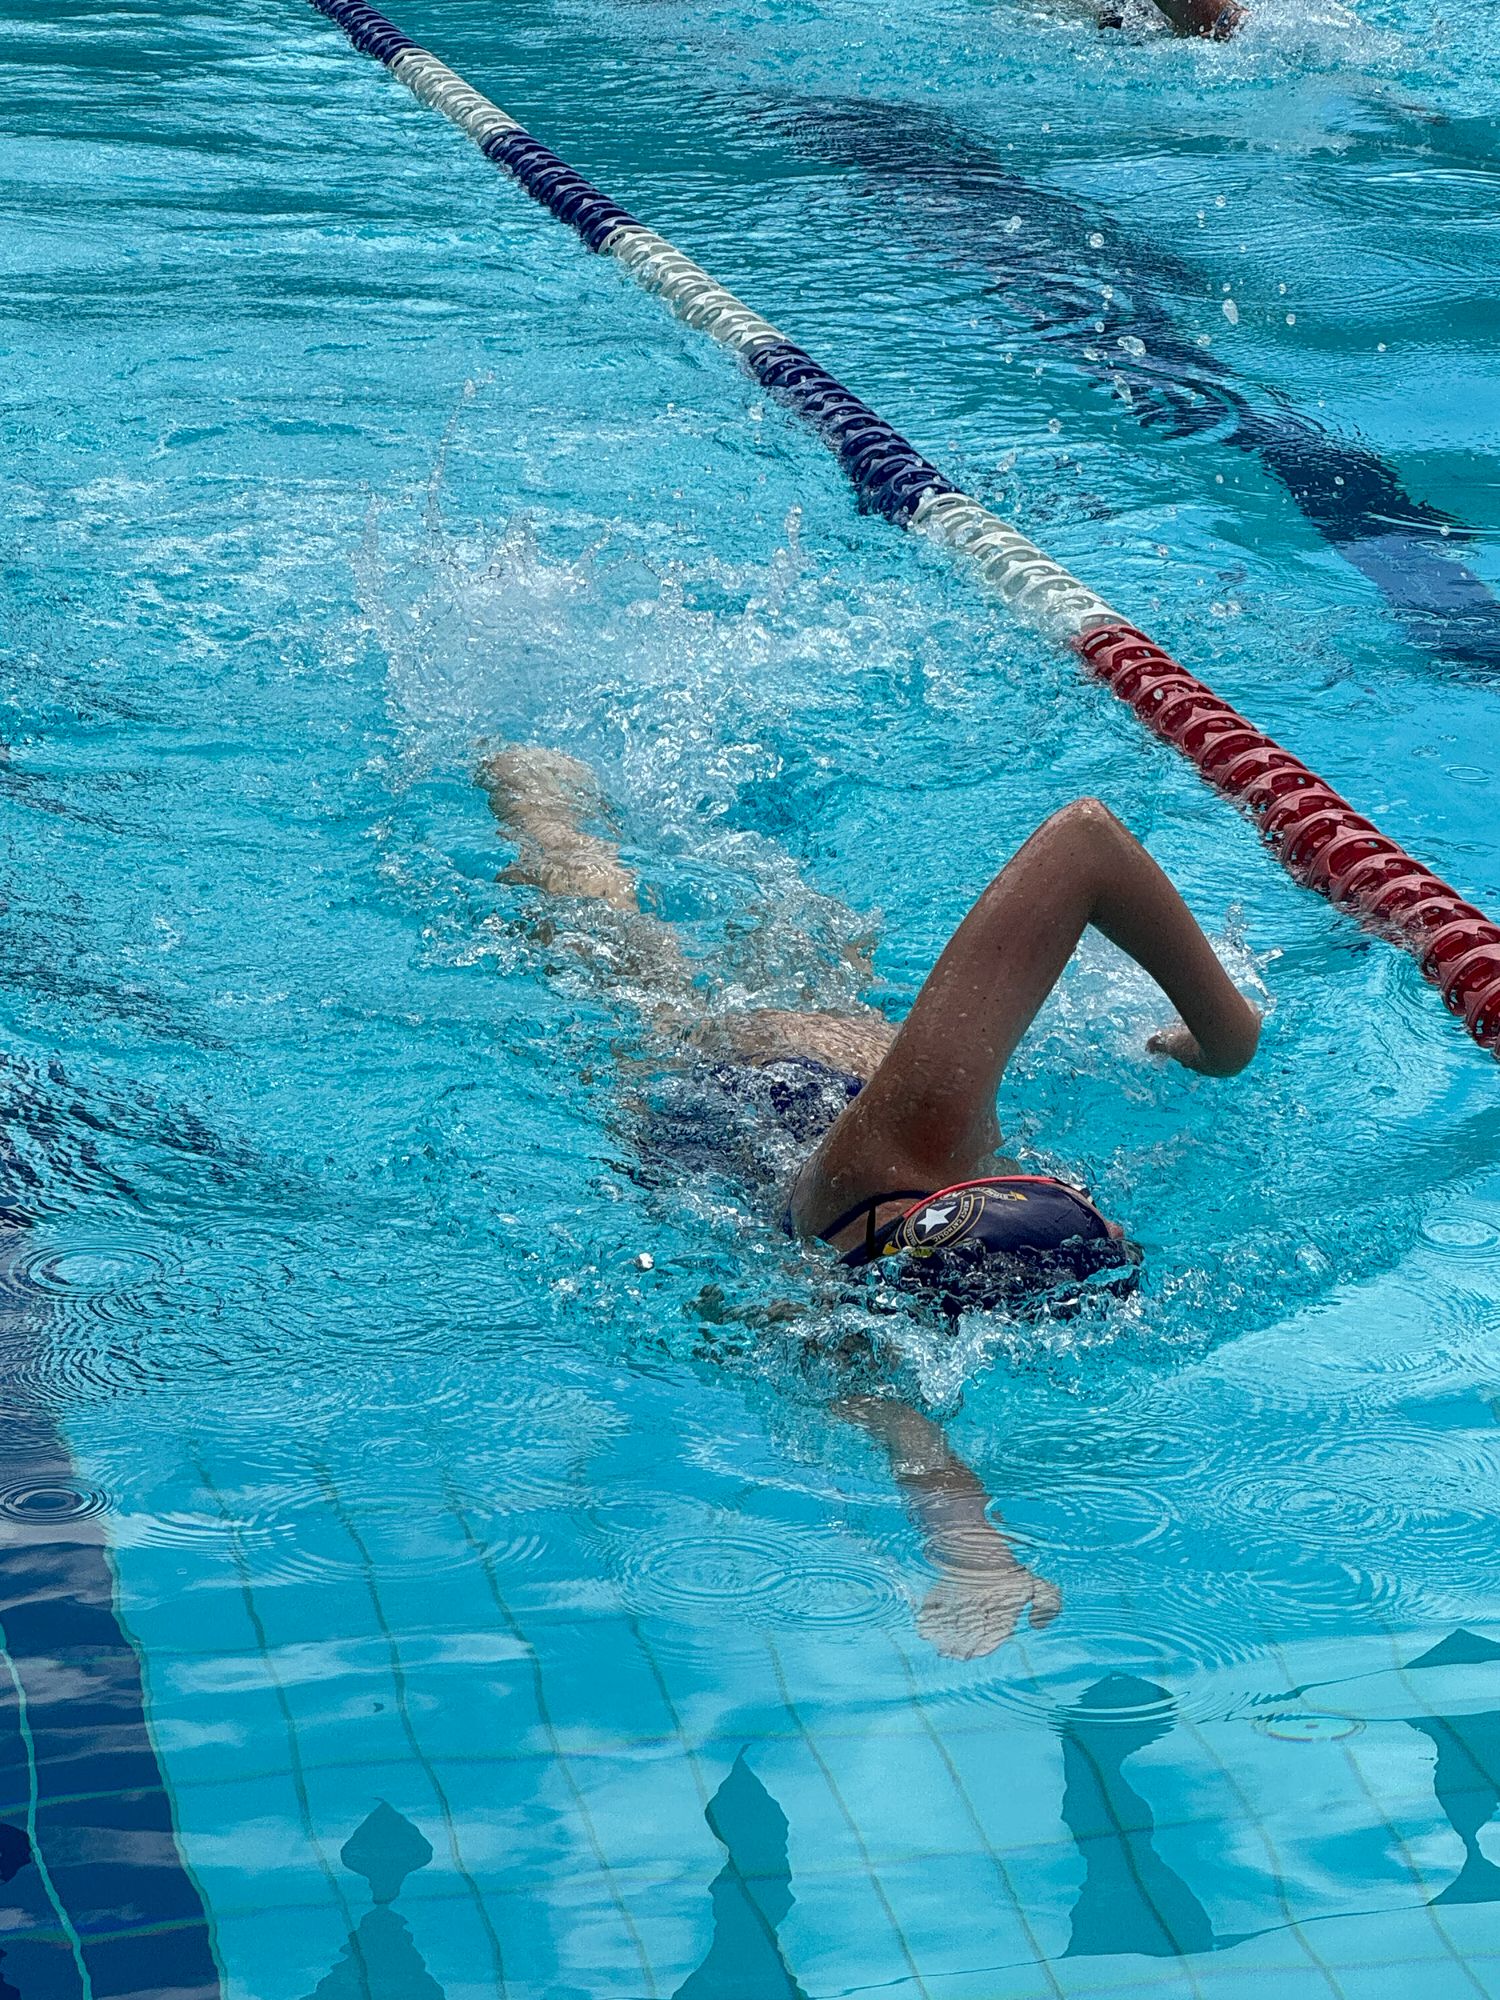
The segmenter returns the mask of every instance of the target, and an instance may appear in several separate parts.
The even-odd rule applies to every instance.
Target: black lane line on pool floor
[[[1259,459],[1325,541],[1377,588],[1416,644],[1457,663],[1500,671],[1500,600],[1455,553],[1478,532],[1406,491],[1394,469],[1368,447],[1334,433],[1274,388],[1262,388],[1258,409],[1226,363],[1176,324],[1168,298],[1202,289],[1202,276],[1183,258],[1128,238],[1103,212],[1021,178],[991,150],[939,114],[897,103],[835,98],[767,107],[763,115],[805,153],[856,171],[909,222],[913,240],[983,269],[991,292],[1033,323],[1032,341],[1120,400],[1139,424],[1177,438],[1204,439]]]
[[[147,1993],[155,2000],[220,2000],[221,1982],[207,1912],[178,1846],[173,1803],[149,1731],[139,1657],[117,1614],[115,1581],[99,1499],[84,1486],[54,1412],[66,1331],[52,1298],[29,1275],[23,1255],[32,1221],[92,1189],[117,1202],[132,1192],[99,1155],[102,1135],[129,1136],[156,1122],[154,1106],[91,1098],[53,1065],[5,1064],[6,1111],[0,1123],[0,1401],[6,1423],[0,1518],[0,1905],[15,1915],[0,1944],[0,1992],[6,2000],[100,2000]],[[157,1137],[173,1151],[211,1151],[212,1137],[195,1124],[166,1118]]]
[[[69,1518],[68,1501],[79,1492],[78,1474],[64,1440],[44,1409],[18,1407],[28,1359],[50,1336],[34,1305],[21,1304],[12,1272],[0,1304],[8,1378],[0,1389],[8,1406],[5,1475],[9,1489],[47,1498],[31,1523],[8,1511],[0,1526],[0,1901],[13,1916],[0,1949],[0,1992],[9,2000],[109,2000],[109,1996],[151,1994],[154,2000],[219,2000],[221,1988],[205,1907],[179,1851],[172,1803],[148,1728],[139,1659],[116,1614],[114,1580],[100,1521],[90,1513]]]

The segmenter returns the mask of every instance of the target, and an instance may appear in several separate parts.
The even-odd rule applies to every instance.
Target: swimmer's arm
[[[987,1106],[1015,1047],[1056,983],[1086,929],[1094,926],[1147,972],[1176,1006],[1188,1038],[1167,1036],[1169,1053],[1210,1075],[1233,1075],[1250,1061],[1258,1043],[1260,1015],[1235,987],[1182,897],[1156,862],[1101,802],[1085,798],[1052,816],[990,884],[953,936],[917,1000],[895,1044],[932,1042]]]
[[[1085,799],[1063,808],[1039,828],[979,897],[941,954],[876,1075],[836,1123],[798,1182],[791,1209],[798,1230],[815,1235],[840,1209],[880,1188],[942,1185],[971,1174],[996,1145],[994,1111],[997,1088],[1015,1048],[1060,977],[1090,924],[1127,953],[1158,983],[1181,1015],[1182,1029],[1169,1029],[1157,1045],[1188,1066],[1222,1077],[1247,1065],[1257,1046],[1261,1016],[1237,991],[1186,904],[1158,865],[1100,801]]]
[[[902,1496],[924,1533],[929,1555],[945,1566],[981,1559],[1019,1568],[1008,1546],[992,1525],[989,1515],[990,1498],[978,1476],[957,1456],[940,1428],[909,1405],[890,1397],[856,1396],[843,1399],[835,1410],[881,1445]]]
[[[1257,1050],[1261,1025],[1261,1012],[1238,991],[1179,892],[1151,856],[1105,808],[1095,807],[1088,828],[1099,853],[1090,922],[1152,976],[1178,1010],[1181,1020],[1151,1038],[1148,1047],[1202,1073],[1223,1078],[1245,1069]]]
[[[938,1426],[905,1403],[888,1397],[852,1396],[836,1404],[834,1412],[859,1427],[881,1447],[906,1506],[921,1531],[926,1557],[943,1579],[924,1604],[918,1620],[924,1635],[941,1651],[953,1657],[977,1657],[1005,1642],[1028,1604],[1033,1629],[1051,1622],[1062,1607],[1056,1588],[1021,1564],[993,1521],[991,1499],[976,1474],[959,1458]]]

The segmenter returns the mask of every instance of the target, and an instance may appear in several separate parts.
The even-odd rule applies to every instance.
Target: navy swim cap
[[[900,1277],[937,1291],[945,1308],[953,1312],[997,1306],[1118,1271],[1109,1288],[1122,1293],[1136,1289],[1139,1251],[1110,1233],[1105,1220],[1082,1193],[1051,1177],[994,1177],[941,1189],[912,1204],[878,1239],[876,1261],[901,1257]]]

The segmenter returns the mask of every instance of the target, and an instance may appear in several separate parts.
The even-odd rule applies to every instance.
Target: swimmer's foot
[[[970,1660],[992,1653],[1013,1636],[1028,1605],[1030,1628],[1040,1630],[1059,1615],[1063,1602],[1055,1586],[1016,1563],[1004,1552],[991,1568],[953,1568],[926,1595],[917,1613],[917,1629],[925,1640],[947,1658]]]
[[[617,844],[583,830],[584,820],[605,818],[608,809],[596,775],[587,765],[563,752],[539,746],[511,746],[481,758],[474,779],[487,794],[496,818],[519,845],[519,857],[496,878],[504,882],[538,887],[549,893],[595,899],[617,910],[639,913],[636,878],[620,860]]]

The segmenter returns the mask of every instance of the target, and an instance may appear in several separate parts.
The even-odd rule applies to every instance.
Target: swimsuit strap
[[[853,1223],[887,1203],[895,1201],[908,1202],[925,1199],[925,1191],[898,1189],[861,1200],[818,1232],[819,1238],[826,1240],[836,1235]]]

